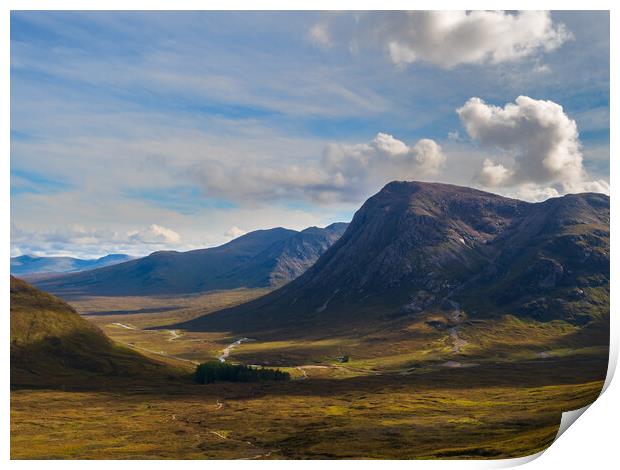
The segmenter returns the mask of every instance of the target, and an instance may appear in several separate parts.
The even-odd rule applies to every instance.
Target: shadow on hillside
[[[94,316],[103,316],[126,315],[139,314],[162,313],[177,310],[183,308],[183,306],[177,305],[172,306],[156,307],[136,309],[132,310],[111,310],[91,311],[81,314],[85,317]]]
[[[100,374],[75,370],[54,376],[47,376],[40,371],[33,375],[19,365],[16,371],[12,365],[11,374],[11,390],[36,389],[49,389],[69,391],[97,391],[130,395],[165,396],[170,400],[183,400],[189,397],[224,397],[228,400],[282,396],[344,397],[353,393],[403,392],[414,393],[443,389],[458,391],[489,388],[526,388],[578,384],[604,380],[607,372],[607,358],[598,356],[579,356],[566,358],[541,359],[534,361],[488,363],[469,368],[447,368],[436,365],[431,370],[428,364],[421,364],[417,371],[414,367],[408,375],[396,374],[373,375],[344,378],[313,378],[283,382],[237,383],[219,383],[208,385],[198,385],[193,383],[189,374],[166,373],[165,369],[155,369],[150,377],[140,374]]]
[[[370,393],[384,391],[405,391],[413,393],[440,389],[462,391],[478,388],[531,388],[547,386],[567,385],[604,380],[607,372],[607,358],[584,357],[576,360],[564,359],[552,359],[515,363],[491,363],[469,368],[452,368],[438,367],[433,371],[416,374],[415,370],[409,375],[394,374],[365,376],[342,379],[315,379],[301,380],[280,384],[254,384],[244,387],[237,387],[238,398],[284,395],[343,396],[354,391],[362,391]],[[232,391],[236,388],[229,386]]]
[[[26,343],[12,342],[11,347],[11,389],[74,389],[87,390],[110,386],[121,387],[135,381],[142,382],[147,385],[151,382],[165,382],[182,379],[190,374],[188,370],[183,370],[145,356],[129,348],[116,344],[103,335],[80,331],[58,336],[50,336]]]

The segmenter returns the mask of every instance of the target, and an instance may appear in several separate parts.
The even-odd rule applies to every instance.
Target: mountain
[[[296,233],[292,236],[274,243],[230,274],[229,278],[234,282],[238,279],[245,279],[248,285],[257,286],[277,286],[282,285],[299,276],[315,263],[318,258],[335,242],[342,236],[348,224],[344,223],[335,223],[323,228],[311,227]]]
[[[580,325],[609,314],[609,196],[590,193],[564,196],[539,203],[529,203],[464,187],[436,183],[392,182],[363,204],[340,239],[325,252],[312,267],[294,281],[252,302],[211,314],[177,326],[188,329],[229,329],[238,333],[284,329],[291,331],[328,330],[367,331],[387,322],[416,317],[432,311],[444,312],[451,321],[491,317],[507,313],[545,321],[557,319]]]
[[[10,268],[11,274],[22,276],[27,275],[47,273],[63,273],[76,272],[108,266],[131,260],[133,257],[123,254],[110,254],[97,259],[82,259],[70,257],[42,257],[30,255],[24,255],[17,257],[12,257]]]
[[[17,387],[29,385],[41,386],[65,384],[102,376],[147,376],[152,373],[160,375],[168,370],[168,366],[153,361],[131,350],[123,348],[115,344],[97,327],[81,317],[74,309],[60,299],[37,289],[23,281],[11,276],[10,285],[10,327],[11,387]]]
[[[218,247],[182,252],[160,251],[143,258],[108,267],[34,282],[41,289],[63,295],[125,295],[178,294],[244,287],[255,287],[278,286],[298,276],[318,259],[343,233],[348,224],[336,223],[324,228],[311,227],[300,232],[281,228],[253,231]]]

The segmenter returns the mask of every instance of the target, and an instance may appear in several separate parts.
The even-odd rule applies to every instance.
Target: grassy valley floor
[[[257,334],[229,351],[228,362],[278,367],[291,373],[294,379],[289,382],[194,384],[189,377],[196,363],[217,358],[237,338],[229,332],[189,332],[165,327],[246,300],[265,292],[242,290],[185,297],[86,298],[69,300],[72,305],[116,341],[177,368],[180,376],[156,377],[152,380],[120,378],[86,382],[68,376],[62,385],[41,383],[39,387],[14,385],[11,394],[11,458],[133,458],[193,459],[360,458],[502,458],[523,456],[540,451],[553,442],[563,411],[580,408],[597,399],[607,370],[605,331],[584,331],[563,322],[528,322],[509,316],[496,320],[467,322],[448,328],[437,328],[429,317],[403,321],[373,332],[312,332],[305,338],[276,338]]]

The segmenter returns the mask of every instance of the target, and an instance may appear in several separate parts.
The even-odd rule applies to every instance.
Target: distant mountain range
[[[338,240],[347,227],[347,223],[335,223],[324,228],[313,227],[300,231],[281,228],[253,231],[221,246],[184,252],[164,251],[156,252],[146,257],[98,269],[35,281],[35,285],[44,290],[62,295],[138,295],[179,294],[245,287],[251,288],[258,287],[279,286],[297,277],[312,265],[332,244]]]
[[[265,330],[287,329],[289,333],[321,329],[363,332],[402,318],[412,318],[430,312],[444,312],[447,325],[467,319],[480,319],[508,313],[541,321],[560,319],[578,326],[609,316],[609,196],[587,193],[554,198],[540,203],[529,203],[463,187],[434,183],[392,182],[372,197],[358,210],[343,236],[325,252],[311,268],[292,282],[254,301],[205,316],[177,326],[188,329],[223,328],[240,334]]]
[[[134,259],[134,257],[123,254],[111,254],[95,259],[82,259],[70,257],[42,257],[31,255],[24,255],[11,258],[10,268],[11,274],[21,276],[26,275],[46,273],[66,273],[83,271],[113,265]]]

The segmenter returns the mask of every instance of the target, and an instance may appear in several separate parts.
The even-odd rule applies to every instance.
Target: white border
[[[255,3],[242,0],[215,1],[177,0],[173,2],[162,0],[92,0],[88,2],[77,0],[5,0],[1,6],[0,26],[2,102],[0,143],[3,150],[1,210],[3,217],[3,229],[0,233],[6,254],[10,253],[9,193],[10,117],[10,49],[9,36],[10,10],[145,10],[149,9],[202,10],[259,9],[263,10],[406,9],[484,9],[568,9],[611,10],[611,84],[618,83],[617,31],[619,26],[617,2],[593,0],[580,2],[527,0],[517,2],[473,1],[464,2],[435,0],[404,1],[398,0],[369,1],[365,0],[352,1],[328,0],[301,1],[265,0]],[[531,461],[528,468],[608,468],[617,460],[616,446],[620,401],[620,389],[616,381],[609,384],[617,362],[619,329],[617,320],[612,313],[611,332],[610,367],[604,393],[581,417],[577,426],[573,426],[544,453],[529,458],[495,461],[381,461],[379,465],[397,468],[497,468],[518,465]],[[9,279],[6,275],[1,281],[0,292],[3,302],[4,339],[2,345],[5,368],[2,378],[4,392],[2,411],[2,448],[4,460],[10,459],[9,426],[9,346],[10,342],[9,311]],[[200,461],[196,462],[180,461],[115,461],[114,465],[120,468],[133,468],[147,466],[151,468],[169,468],[180,465],[188,468],[209,467],[233,469],[248,465],[265,468],[288,466],[289,461]],[[48,461],[39,463],[51,469],[82,468],[85,464],[92,468],[107,468],[111,463],[107,461],[82,462],[70,461]],[[618,147],[615,137],[618,130],[617,87],[611,87],[611,155],[617,155]],[[370,461],[326,461],[320,465],[330,468],[354,465],[356,469],[378,465]],[[37,462],[13,461],[9,464],[16,468],[28,468]],[[619,226],[612,215],[612,246],[616,246],[615,241]],[[615,311],[616,275],[612,279],[612,296],[611,311]],[[611,264],[612,272],[618,272],[618,258],[612,249]],[[613,193],[616,170],[615,162],[612,158],[610,179]],[[310,461],[296,461],[294,465],[307,468],[317,463]],[[615,214],[615,196],[611,197],[612,214]]]
[[[78,0],[5,0],[2,7],[12,10],[359,10],[405,10],[409,9],[428,10],[454,10],[463,9],[464,5],[468,9],[481,9],[528,10],[613,10],[614,2],[610,0],[575,1],[543,0],[498,1],[486,0],[470,0],[466,2],[454,0],[418,0],[414,1],[396,0],[375,1],[369,0],[298,0],[294,2],[283,0],[263,0],[256,2],[245,0],[202,0],[176,0],[172,3],[168,0],[107,0],[91,0],[87,2]]]

